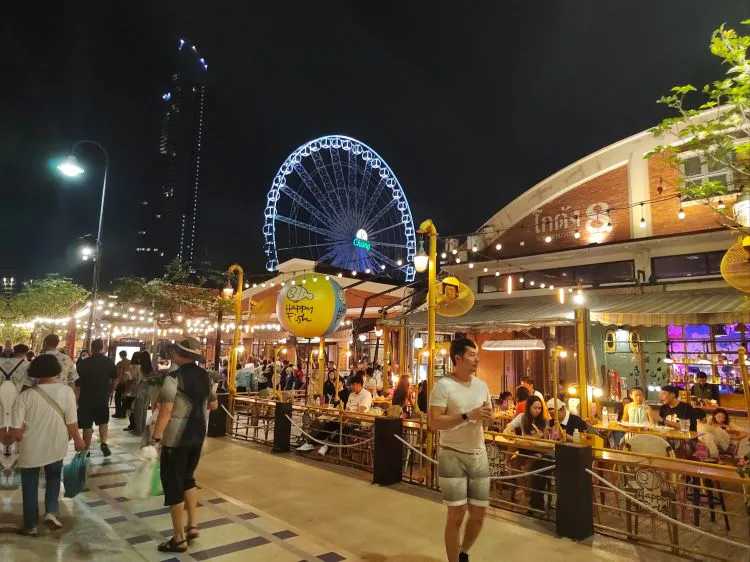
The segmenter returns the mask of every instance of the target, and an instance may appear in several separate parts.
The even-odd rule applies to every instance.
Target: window
[[[732,174],[730,169],[709,159],[703,161],[700,156],[690,156],[682,160],[681,165],[686,187],[697,186],[708,180],[717,181],[726,186],[730,192],[737,190],[732,179]]]
[[[720,275],[720,264],[724,254],[723,250],[722,251],[659,257],[652,258],[652,276],[654,280],[679,279],[697,277],[716,276]]]
[[[600,286],[634,284],[635,280],[635,271],[634,260],[622,261],[534,271],[518,272],[512,272],[514,290],[549,288],[550,286],[559,287],[573,287],[579,284],[586,286]],[[507,274],[500,276],[493,275],[478,277],[478,293],[505,292],[507,285]]]

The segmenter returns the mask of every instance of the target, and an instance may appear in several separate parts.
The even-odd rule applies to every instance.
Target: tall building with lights
[[[208,66],[197,45],[185,38],[179,38],[176,48],[175,70],[161,96],[161,122],[155,178],[149,182],[149,191],[140,202],[141,217],[136,246],[138,273],[145,276],[160,276],[164,271],[164,266],[176,258],[185,264],[191,265],[197,252],[199,227],[199,201],[201,178],[201,160],[206,136],[207,72]]]

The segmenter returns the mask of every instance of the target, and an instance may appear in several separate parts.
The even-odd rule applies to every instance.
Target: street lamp
[[[84,348],[88,349],[90,345],[98,292],[101,266],[103,216],[109,165],[109,154],[102,144],[96,141],[85,139],[74,143],[69,154],[64,161],[57,166],[58,172],[67,177],[78,177],[85,173],[84,168],[79,164],[75,154],[78,147],[84,144],[89,144],[98,148],[104,156],[105,162],[102,184],[97,233],[95,248],[91,257],[94,261],[92,285],[92,298],[86,332]]]
[[[424,246],[424,242],[420,238],[420,244],[419,249],[417,253],[413,258],[416,271],[421,273],[427,270],[429,262],[429,258],[425,251]]]
[[[93,257],[94,255],[94,249],[89,246],[83,246],[80,251],[82,261],[87,261]]]

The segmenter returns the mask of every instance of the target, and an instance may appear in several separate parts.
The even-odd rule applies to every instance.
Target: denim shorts
[[[467,504],[482,507],[489,507],[489,491],[490,487],[488,459],[486,449],[476,453],[464,453],[451,449],[441,448],[438,457],[438,467],[439,483],[446,506],[459,506]]]

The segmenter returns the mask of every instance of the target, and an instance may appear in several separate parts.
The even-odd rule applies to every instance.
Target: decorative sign
[[[356,233],[353,243],[354,246],[365,250],[369,252],[372,247],[371,243],[368,241],[368,237],[367,232],[363,229],[359,229]]]
[[[336,331],[346,312],[346,305],[342,289],[335,280],[316,273],[309,273],[296,277],[283,288],[279,293],[276,306],[278,320],[284,328],[296,336],[304,338],[323,337]]]

